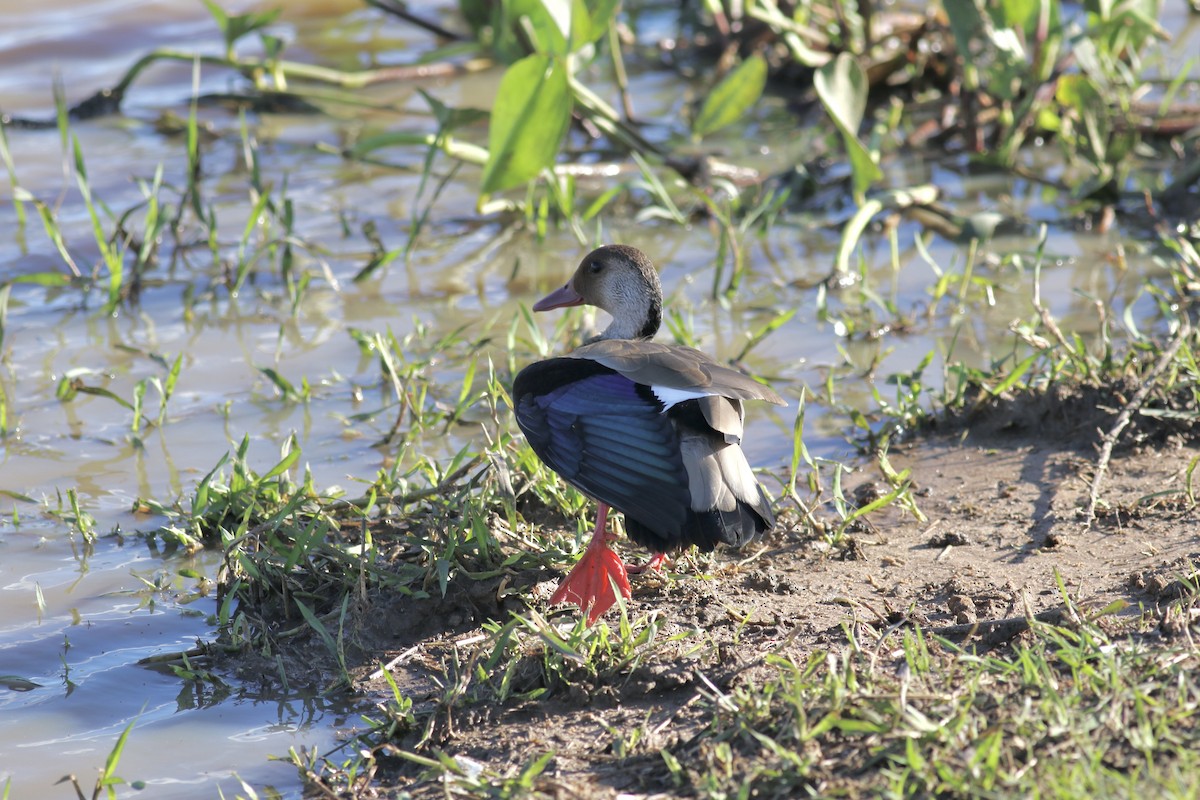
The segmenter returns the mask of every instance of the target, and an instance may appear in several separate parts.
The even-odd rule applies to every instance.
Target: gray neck
[[[662,314],[661,298],[639,294],[621,298],[620,304],[612,310],[613,320],[596,339],[650,339],[656,334],[661,324]]]

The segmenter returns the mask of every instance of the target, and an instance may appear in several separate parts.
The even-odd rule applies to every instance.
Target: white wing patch
[[[697,399],[710,396],[715,393],[710,392],[696,391],[657,386],[650,386],[651,391],[664,406],[664,412],[679,403],[688,400]]]

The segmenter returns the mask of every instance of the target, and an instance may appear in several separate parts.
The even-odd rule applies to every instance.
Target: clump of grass
[[[470,796],[508,798],[544,796],[546,790],[553,785],[553,781],[544,781],[541,777],[554,757],[554,751],[547,751],[538,754],[524,763],[502,773],[497,770],[464,755],[455,756],[439,751],[432,757],[411,753],[401,753],[403,758],[424,769],[424,780],[440,783],[456,794]]]
[[[479,662],[474,675],[484,696],[502,703],[514,698],[537,699],[555,691],[567,689],[577,694],[593,692],[615,683],[621,685],[632,679],[643,665],[667,659],[676,664],[697,657],[707,647],[698,630],[679,630],[669,634],[666,622],[656,611],[637,619],[630,619],[622,602],[616,628],[611,628],[604,620],[590,626],[582,616],[571,624],[555,624],[531,609],[527,616],[516,615],[507,623],[490,622],[484,626],[490,648]]]
[[[98,536],[95,517],[80,504],[78,494],[75,489],[67,489],[65,504],[62,491],[56,492],[57,507],[47,510],[47,513],[69,525],[72,532],[76,531],[81,535],[84,545],[82,553],[76,552],[77,557],[85,558],[91,553]]]
[[[335,498],[319,496],[308,473],[299,485],[289,477],[302,455],[294,439],[285,443],[281,460],[260,475],[248,465],[249,438],[244,438],[232,457],[225,455],[197,486],[188,503],[169,507],[152,500],[138,500],[135,509],[164,516],[169,521],[152,534],[165,540],[169,546],[191,550],[209,547],[221,549],[226,557],[217,577],[218,625],[228,646],[259,645],[271,651],[275,641],[311,630],[330,651],[346,676],[342,634],[349,601],[361,575],[379,573],[367,550],[338,535],[345,521],[330,508]],[[336,640],[329,632],[330,625],[340,630]],[[395,589],[405,592],[409,588],[401,582]]]
[[[154,533],[173,547],[223,549],[226,561],[218,578],[219,622],[234,642],[257,641],[263,636],[312,630],[343,666],[345,661],[344,633],[381,590],[421,598],[445,595],[455,581],[496,581],[524,570],[540,570],[567,558],[568,536],[537,537],[522,516],[552,518],[562,525],[564,512],[576,516],[585,505],[582,497],[553,480],[522,440],[514,438],[509,421],[501,419],[507,404],[505,385],[488,360],[486,375],[480,369],[480,344],[454,332],[435,338],[421,325],[409,336],[355,334],[366,354],[374,355],[380,365],[379,392],[393,392],[392,402],[347,419],[349,425],[385,424],[384,444],[398,456],[361,485],[359,497],[318,490],[307,471],[297,480],[301,454],[296,440],[286,441],[277,464],[260,474],[249,466],[249,437],[204,476],[189,497],[170,504],[148,499],[138,500],[136,510],[166,516],[167,522]],[[459,388],[448,391],[431,367],[436,359],[457,359],[465,365]],[[448,432],[465,425],[477,433],[450,455],[442,456]]]
[[[630,682],[671,674],[685,681],[689,664],[699,665],[716,655],[716,649],[698,629],[669,631],[665,619],[656,613],[631,620],[622,603],[618,624],[550,621],[533,610],[504,622],[484,622],[482,634],[469,638],[470,650],[454,648],[442,664],[441,691],[420,709],[399,688],[386,667],[379,671],[386,679],[390,695],[377,705],[378,713],[363,717],[369,728],[353,740],[352,756],[339,763],[328,757],[303,759],[293,752],[291,761],[306,772],[306,777],[333,792],[337,786],[369,786],[369,777],[384,769],[397,769],[396,758],[419,770],[415,779],[452,785],[469,795],[491,796],[493,792],[528,791],[554,755],[552,751],[542,752],[507,774],[441,750],[455,739],[462,718],[470,718],[473,708],[506,707],[565,695],[576,703],[584,695],[619,695]],[[616,746],[632,751],[637,741],[612,730]]]
[[[935,430],[997,432],[1042,430],[1045,418],[1071,421],[1058,430],[1069,433],[1073,445],[1094,445],[1100,448],[1089,503],[1083,514],[1089,524],[1096,519],[1097,507],[1103,504],[1102,482],[1115,447],[1122,442],[1158,441],[1173,434],[1196,439],[1195,410],[1200,407],[1200,371],[1195,354],[1199,344],[1194,323],[1192,249],[1182,237],[1166,238],[1162,263],[1165,278],[1148,283],[1142,291],[1157,303],[1158,316],[1137,322],[1128,310],[1120,317],[1096,301],[1097,331],[1089,336],[1063,330],[1042,300],[1040,277],[1048,232],[1043,226],[1036,249],[1029,257],[1014,253],[1007,258],[1014,268],[1032,277],[1029,317],[1010,323],[1011,344],[1006,353],[983,368],[953,359],[953,345],[942,355],[941,382],[927,376],[936,354],[931,351],[909,372],[888,374],[885,382],[895,386],[894,399],[873,385],[874,408],[862,409],[836,400],[831,371],[824,398],[850,421],[849,437],[865,454],[886,454],[887,443]],[[935,304],[950,291],[943,280],[947,274],[934,265],[940,277],[935,289]]]
[[[1150,796],[1189,796],[1197,790],[1200,744],[1200,686],[1194,678],[1198,657],[1191,647],[1150,643],[1143,635],[1113,636],[1095,621],[1074,625],[1034,625],[1028,638],[1006,652],[981,655],[912,630],[896,640],[854,647],[842,653],[816,652],[801,660],[769,655],[775,676],[762,683],[709,694],[712,717],[709,729],[693,746],[661,753],[676,788],[699,797],[792,797],[802,793],[824,796],[1049,796],[1074,799],[1136,792]]]
[[[1065,601],[1060,613],[1024,618],[993,651],[980,650],[900,622],[883,630],[847,623],[845,647],[798,654],[783,647],[758,659],[753,681],[727,674],[716,683],[703,675],[708,658],[722,658],[699,630],[669,634],[655,614],[632,622],[622,613],[618,627],[555,624],[533,613],[488,625],[445,659],[440,693],[419,708],[388,675],[390,694],[366,720],[370,728],[352,742],[352,756],[341,762],[292,754],[307,779],[333,793],[342,787],[366,790],[382,772],[409,788],[447,786],[470,798],[517,790],[519,797],[543,787],[536,779],[555,756],[553,749],[536,749],[505,772],[450,749],[461,724],[495,708],[564,696],[575,714],[599,688],[615,697],[645,669],[662,668],[690,687],[695,715],[665,747],[657,734],[665,724],[617,727],[599,720],[613,739],[604,761],[638,766],[628,790],[712,798],[1003,796],[1093,797],[1138,794],[1186,798],[1200,788],[1200,683],[1194,678],[1200,660],[1183,627],[1166,625],[1194,614],[1195,586],[1181,584],[1186,594],[1160,617],[1112,617],[1124,604],[1089,612],[1073,602],[1059,583]]]

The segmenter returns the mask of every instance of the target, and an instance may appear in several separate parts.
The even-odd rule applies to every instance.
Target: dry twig
[[[1181,315],[1179,326],[1168,345],[1147,375],[1143,377],[1140,388],[1124,406],[1110,430],[1103,435],[1100,453],[1091,485],[1088,505],[1085,512],[1085,524],[1090,528],[1095,519],[1095,510],[1098,503],[1104,477],[1108,469],[1113,449],[1121,434],[1132,418],[1133,414],[1140,410],[1150,393],[1157,385],[1158,378],[1172,363],[1182,343],[1192,333],[1189,315],[1186,311]]]

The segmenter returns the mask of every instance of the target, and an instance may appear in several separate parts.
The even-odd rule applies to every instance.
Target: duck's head
[[[606,245],[586,255],[569,281],[562,287],[534,304],[533,310],[538,311],[583,304],[593,305],[611,314],[613,321],[598,339],[632,339],[651,338],[661,325],[662,303],[662,289],[657,272],[648,257],[638,249],[623,245]]]

